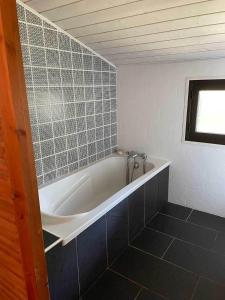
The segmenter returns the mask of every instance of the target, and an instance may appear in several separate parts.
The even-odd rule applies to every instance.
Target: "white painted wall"
[[[214,60],[176,63],[120,66],[118,77],[119,90],[118,94],[119,102],[119,144],[122,148],[144,151],[150,156],[155,156],[169,159],[173,161],[171,169],[169,192],[169,201],[172,202],[215,214],[225,216],[225,146],[193,143],[186,143],[182,141],[182,137],[183,115],[185,103],[185,91],[186,79],[189,77],[210,77],[214,76],[219,77],[225,77],[225,59]]]

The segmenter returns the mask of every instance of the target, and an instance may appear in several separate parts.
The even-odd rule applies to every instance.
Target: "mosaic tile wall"
[[[39,186],[43,184],[48,183],[58,177],[66,175],[90,164],[111,154],[117,146],[117,130],[116,69],[101,58],[49,23],[44,19],[33,13],[22,5],[17,4],[18,15],[26,84],[29,106],[30,118],[35,156],[36,170]]]

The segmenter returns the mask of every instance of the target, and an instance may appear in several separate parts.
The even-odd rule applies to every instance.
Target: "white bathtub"
[[[146,182],[171,163],[160,159],[152,159],[146,163],[146,173],[143,175],[141,166],[134,174],[134,181],[126,186],[126,157],[118,156],[111,156],[67,177],[60,180],[40,189],[39,194],[43,228],[49,232],[57,236],[63,241],[63,246],[71,240],[124,199]]]

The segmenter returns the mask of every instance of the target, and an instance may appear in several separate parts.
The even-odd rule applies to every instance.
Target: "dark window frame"
[[[199,90],[225,90],[225,79],[208,79],[206,80],[189,80],[188,99],[188,103],[186,119],[186,123],[185,140],[188,141],[216,144],[225,145],[225,135],[219,134],[205,133],[201,133],[196,131],[196,124],[197,114],[198,100]]]

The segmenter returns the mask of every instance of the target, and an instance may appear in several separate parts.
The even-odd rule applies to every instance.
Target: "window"
[[[185,140],[192,141],[225,145],[225,79],[214,79],[210,80],[189,80],[188,107],[187,112],[186,131]]]

